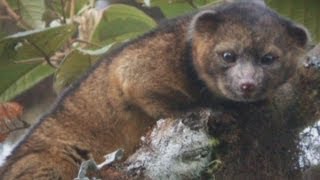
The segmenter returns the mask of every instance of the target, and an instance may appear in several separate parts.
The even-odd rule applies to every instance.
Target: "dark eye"
[[[228,63],[234,63],[236,60],[236,55],[232,52],[223,52],[222,55],[222,57],[224,60],[225,61]]]
[[[271,54],[268,54],[264,55],[261,59],[261,64],[268,65],[272,65],[270,64],[274,63],[274,61],[278,59],[278,56],[276,56]]]

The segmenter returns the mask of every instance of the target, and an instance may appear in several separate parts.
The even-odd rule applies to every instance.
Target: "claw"
[[[119,149],[117,150],[104,156],[105,157],[105,161],[100,164],[98,164],[93,160],[92,159],[82,162],[79,170],[78,175],[74,180],[89,180],[89,179],[86,175],[88,170],[89,171],[97,171],[104,167],[104,166],[109,165],[119,160],[123,157],[124,151],[123,149]]]
[[[119,149],[111,153],[104,156],[105,157],[105,161],[100,164],[97,165],[97,168],[100,169],[106,165],[108,165],[112,163],[120,160],[120,158],[121,160],[124,154],[124,150],[123,149]]]

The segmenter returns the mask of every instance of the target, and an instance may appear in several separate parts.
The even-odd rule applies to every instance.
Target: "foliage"
[[[73,1],[46,1],[42,0],[32,1],[12,0],[3,2],[0,7],[5,7],[8,16],[24,31],[5,37],[0,40],[0,101],[8,101],[34,85],[43,79],[53,74],[55,75],[55,88],[59,91],[68,85],[95,62],[100,56],[110,49],[111,44],[118,43],[135,37],[156,26],[156,22],[139,9],[125,5],[113,5],[101,11],[94,9],[89,0],[84,0],[80,1],[81,6]]]
[[[316,0],[303,0],[305,1],[297,0],[283,0],[279,1],[273,0],[266,0],[267,4],[281,14],[285,16],[295,20],[304,25],[310,30],[312,37],[314,40],[319,42],[320,38],[320,24],[318,19],[316,18],[320,16],[319,6],[320,8],[320,1]]]
[[[155,0],[145,1],[146,0],[142,1],[148,6],[154,7],[153,6],[159,7],[166,16],[167,18],[171,18],[188,13],[189,12],[206,5],[212,4],[217,2],[221,2],[221,0],[175,0]]]

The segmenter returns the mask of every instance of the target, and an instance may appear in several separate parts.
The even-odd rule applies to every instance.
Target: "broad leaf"
[[[195,10],[200,7],[214,2],[220,1],[222,0],[150,0],[150,6],[156,6],[160,7],[162,11],[166,16],[166,17],[170,18],[185,14],[186,14]]]
[[[319,19],[320,13],[319,9],[320,5],[320,1],[318,0],[310,0],[306,1],[294,0],[280,0],[282,1],[276,0],[266,0],[267,4],[281,14],[286,16],[299,22],[307,27],[310,31],[313,38],[314,39],[319,42],[320,40],[320,23]]]
[[[103,16],[94,33],[93,32],[92,41],[101,45],[105,45],[116,42],[121,42],[130,39],[134,38],[152,29],[157,25],[155,21],[150,17],[140,10],[134,7],[120,4],[115,4],[117,5],[112,5],[107,8],[104,12]]]
[[[151,0],[151,6],[157,6],[160,8],[167,18],[172,18],[181,15],[185,14],[192,11],[196,9],[195,7],[194,7],[185,0],[179,1],[161,0]]]
[[[75,25],[67,25],[51,28],[21,32],[7,37],[1,40],[0,41],[0,61],[15,61],[24,60],[36,57],[44,57],[44,54],[48,56],[53,55],[74,33],[76,29]]]
[[[74,10],[73,15],[78,13],[82,8],[86,7],[86,5],[89,5],[91,0],[79,0],[75,1],[65,0],[44,0],[45,2],[45,8],[46,10],[44,14],[44,19],[47,24],[49,24],[51,21],[59,19],[68,18],[70,17],[71,9],[71,3],[74,2]]]
[[[69,86],[72,82],[78,78],[88,69],[93,65],[100,56],[104,54],[110,49],[112,45],[108,45],[100,49],[95,50],[77,49],[72,51],[64,60],[61,64],[59,68],[56,72],[55,75],[54,88],[57,92],[61,92],[65,87]]]
[[[54,72],[54,69],[53,69],[47,65],[42,63],[42,64],[35,65],[15,64],[8,64],[5,66],[0,66],[0,73],[1,71],[0,80],[0,102],[3,102],[8,101],[12,99],[26,90],[30,88],[42,80],[50,75]]]
[[[81,9],[83,8],[90,5],[92,0],[77,0],[75,4],[75,13],[76,15],[79,11],[83,10]]]
[[[8,3],[9,3],[11,8],[21,16],[22,20],[28,24],[28,27],[34,28],[39,28],[44,27],[44,23],[42,19],[43,14],[45,10],[45,5],[44,0],[9,0]]]
[[[27,60],[33,58],[44,57],[43,52],[48,56],[53,55],[71,36],[75,31],[76,27],[73,25],[62,26],[53,28],[49,28],[41,30],[36,30],[23,32],[12,35],[0,40],[0,101],[6,101],[12,99],[17,95],[28,89],[46,77],[53,73],[53,69],[47,65],[36,63],[38,64],[22,64],[22,60]],[[33,45],[30,44],[31,41]]]

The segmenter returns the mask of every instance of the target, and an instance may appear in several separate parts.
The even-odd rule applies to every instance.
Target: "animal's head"
[[[276,13],[260,3],[231,3],[212,10],[205,10],[195,15],[190,25],[189,36],[192,49],[193,63],[200,78],[207,86],[211,92],[220,96],[236,101],[245,101],[249,102],[264,99],[274,92],[275,89],[287,81],[295,72],[298,60],[303,54],[309,40],[307,31],[302,27],[280,16]]]

